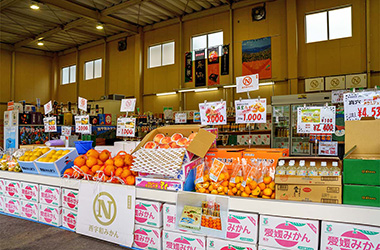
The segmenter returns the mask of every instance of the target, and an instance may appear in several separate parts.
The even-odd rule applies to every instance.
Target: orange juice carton
[[[290,249],[296,250],[301,249],[317,250],[319,241],[319,220],[306,220],[290,218],[271,216],[260,215],[259,238],[259,244],[265,246],[277,248]]]
[[[162,215],[163,203],[159,202],[155,202],[143,200],[138,200],[137,198],[135,208],[135,222],[139,224],[156,227],[162,227]]]
[[[320,250],[330,250],[353,249],[364,249],[371,250],[380,249],[380,227],[375,227],[358,225],[341,223],[322,221],[321,238],[321,243]]]
[[[19,181],[9,180],[5,180],[4,183],[4,195],[9,197],[16,198],[20,198],[21,186]]]
[[[20,215],[25,218],[33,220],[38,221],[39,211],[39,205],[38,203],[25,200],[20,200]]]
[[[4,212],[4,207],[5,203],[4,199],[6,199],[2,196],[0,196],[0,212]]]
[[[0,179],[0,195],[5,195],[5,180],[4,179]]]
[[[21,183],[21,188],[20,197],[21,199],[37,203],[39,202],[39,185],[34,183],[22,182]]]
[[[10,214],[18,216],[20,216],[20,201],[19,199],[5,196],[4,199],[4,212]]]
[[[256,245],[255,245],[248,243],[236,242],[228,240],[215,238],[207,237],[207,250],[252,250],[256,250],[257,249]]]
[[[206,237],[199,235],[186,234],[181,232],[177,232],[165,231],[163,233],[163,248],[166,250],[186,249],[199,250],[205,250],[206,248]]]
[[[210,149],[207,153],[204,159],[207,167],[211,167],[212,164],[214,159],[218,159],[218,160],[223,162],[227,168],[228,172],[232,172],[233,165],[237,163],[242,157],[242,150],[228,149]]]
[[[52,186],[40,185],[40,194],[39,192],[40,199],[40,203],[48,205],[57,206],[61,206],[61,188],[59,187]]]
[[[230,211],[229,214],[228,220],[227,235],[226,239],[230,240],[243,242],[251,244],[256,244],[258,236],[258,215],[256,214],[245,213],[235,212]]]
[[[78,209],[79,190],[68,189],[66,188],[62,188],[62,207],[70,209],[77,211]]]
[[[162,228],[155,228],[147,226],[136,224],[135,226],[133,247],[140,249],[157,250],[161,250],[162,248]]]
[[[62,226],[72,231],[75,231],[76,229],[77,216],[78,214],[77,210],[74,210],[63,207],[62,210]]]
[[[61,226],[62,222],[61,220],[62,208],[60,207],[49,205],[45,205],[47,204],[40,203],[39,206],[39,222],[46,223],[50,225],[57,226],[57,227]]]

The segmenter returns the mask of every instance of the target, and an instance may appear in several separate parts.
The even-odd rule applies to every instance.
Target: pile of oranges
[[[94,149],[90,149],[85,155],[81,155],[77,157],[74,161],[74,167],[67,169],[64,173],[64,177],[68,178],[85,179],[99,181],[104,182],[121,183],[129,185],[135,185],[135,176],[137,176],[137,173],[130,170],[133,162],[133,156],[123,151],[119,152],[114,158],[111,157],[111,153],[107,150],[104,150],[100,153]]]
[[[204,227],[220,230],[221,230],[221,221],[220,217],[216,217],[208,216],[203,215],[202,217],[201,226]]]
[[[206,171],[204,176],[203,177],[203,183],[200,183],[196,184],[196,190],[197,192],[206,193],[216,194],[225,195],[228,193],[228,188],[230,176],[227,171],[220,174],[217,181],[216,182],[211,180],[208,171]]]

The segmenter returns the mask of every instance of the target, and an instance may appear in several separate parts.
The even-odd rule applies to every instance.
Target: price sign
[[[121,105],[120,111],[123,112],[134,112],[135,108],[136,100],[136,98],[131,98],[133,99],[123,99],[122,98]]]
[[[236,124],[247,123],[266,123],[266,115],[267,111],[266,106],[266,98],[262,99],[258,99],[236,100],[235,103]]]
[[[175,116],[175,123],[186,123],[187,121],[187,113],[176,113]]]
[[[44,131],[47,132],[57,132],[57,127],[56,118],[55,116],[53,117],[47,117],[43,119],[44,125]]]
[[[78,133],[87,134],[91,134],[91,125],[89,123],[89,116],[87,115],[83,116],[75,116],[75,132]]]
[[[380,91],[367,91],[365,92],[360,92],[348,93],[344,94],[344,111],[345,121],[352,120],[359,120],[363,117],[375,117],[376,119],[380,119]]]
[[[87,99],[80,97],[78,97],[78,108],[81,110],[87,111]]]
[[[50,114],[48,113],[52,112],[53,108],[52,105],[52,101],[50,101],[44,105],[44,107],[45,115]]]
[[[321,107],[297,107],[297,133],[335,133],[335,119],[336,111],[335,106],[325,106]]]
[[[236,92],[239,93],[245,92],[254,91],[259,89],[259,74],[253,74],[255,75],[250,75],[238,77],[236,79],[236,83],[237,87],[236,88]]]
[[[65,136],[70,136],[71,134],[72,127],[70,126],[62,126],[62,135]]]
[[[135,128],[136,118],[120,117],[117,122],[117,136],[128,137],[134,137],[135,135]]]
[[[351,92],[348,90],[336,90],[334,91],[333,89],[331,99],[332,104],[333,103],[343,103],[344,94]]]
[[[335,142],[321,142],[319,143],[318,154],[320,155],[333,156],[337,156],[338,154],[338,142],[334,141]]]
[[[193,121],[194,122],[201,122],[200,113],[201,112],[194,112]]]
[[[199,106],[201,118],[201,124],[204,125],[222,125],[227,124],[226,106],[226,102],[225,101],[222,101],[218,102],[214,102],[200,103]]]

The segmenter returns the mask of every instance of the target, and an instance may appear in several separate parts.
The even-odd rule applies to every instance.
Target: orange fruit
[[[274,191],[275,189],[275,182],[273,181],[270,183],[269,183],[268,187],[272,190]]]
[[[74,165],[79,167],[83,167],[81,166],[85,165],[86,161],[86,157],[83,155],[81,155],[77,157],[74,161]]]
[[[99,155],[99,159],[103,162],[104,162],[110,158],[110,152],[107,150],[103,150]]]
[[[133,161],[133,156],[129,154],[126,154],[124,159],[125,165],[132,165]]]
[[[262,195],[262,198],[265,199],[271,199],[271,197],[270,196]]]
[[[259,195],[261,190],[260,187],[257,186],[254,190],[253,189],[251,195],[252,195],[256,196]]]
[[[135,177],[131,175],[127,177],[126,180],[127,185],[134,185],[135,183]]]
[[[226,180],[227,181],[223,181],[221,185],[225,187],[227,187],[229,182]]]
[[[225,173],[221,173],[219,176],[218,181],[220,181],[224,180],[225,177]]]
[[[73,177],[73,171],[75,171],[71,168],[67,169],[64,171],[64,176],[69,177]]]
[[[77,170],[74,169],[73,172],[73,176],[72,174],[73,177],[78,179],[82,177],[82,173]]]
[[[235,194],[236,194],[238,190],[236,189],[238,188],[234,187],[232,189],[232,193]]]
[[[224,191],[224,190],[223,186],[219,186],[217,189],[218,193],[220,193]]]
[[[218,194],[217,190],[213,190],[212,189],[211,194]]]
[[[87,151],[86,156],[89,157],[93,157],[97,159],[99,158],[99,153],[94,149],[89,149],[91,150]]]
[[[270,197],[271,196],[273,192],[272,189],[268,188],[265,188],[263,191],[263,195],[265,196],[269,196]]]
[[[262,182],[258,184],[258,187],[261,189],[259,190],[264,190],[266,187],[264,183]]]
[[[241,196],[244,197],[249,197],[249,194],[245,193],[247,192],[242,192]]]
[[[244,192],[249,195],[250,193],[251,195],[251,189],[247,186],[246,185]]]
[[[98,159],[97,161],[97,165],[102,166],[104,165],[103,161],[102,161]]]
[[[102,167],[99,165],[94,165],[91,169],[92,173],[96,173],[96,171],[97,171]]]
[[[124,166],[124,160],[121,158],[116,158],[114,161],[114,165],[117,167],[121,167]]]
[[[122,171],[121,176],[122,178],[126,178],[128,176],[132,175],[131,171],[127,169],[123,169],[123,173]]]
[[[263,182],[266,184],[268,184],[272,182],[272,177],[268,176],[266,176],[263,178]]]
[[[115,162],[111,159],[109,159],[107,160],[106,161],[104,164],[107,166],[108,165],[113,165],[114,163]]]
[[[271,199],[275,199],[275,192],[273,192],[271,196]]]
[[[90,168],[98,163],[96,158],[92,156],[89,156],[87,160],[86,161],[86,166]]]
[[[123,171],[123,168],[117,168],[115,172],[115,176],[116,176],[120,177]]]
[[[102,167],[98,170],[103,171],[104,171],[104,170],[106,166],[102,165],[104,166],[100,166]]]
[[[113,165],[107,165],[104,170],[105,175],[110,176],[111,176],[111,174],[115,172],[115,169]]]
[[[85,173],[87,174],[90,169],[88,169],[90,168],[86,166],[82,166],[80,169]]]
[[[249,184],[250,189],[253,190],[258,186],[256,185],[258,185],[256,181],[251,181]]]

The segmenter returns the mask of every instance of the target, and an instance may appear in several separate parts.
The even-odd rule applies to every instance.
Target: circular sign
[[[243,81],[242,81],[245,86],[250,86],[248,85],[252,84],[252,80],[251,77],[246,76],[246,77],[243,78]]]
[[[93,202],[93,214],[98,223],[99,223],[104,226],[108,226],[108,225],[112,224],[116,217],[117,211],[116,203],[114,199],[109,193],[105,192],[100,192],[95,198]]]

